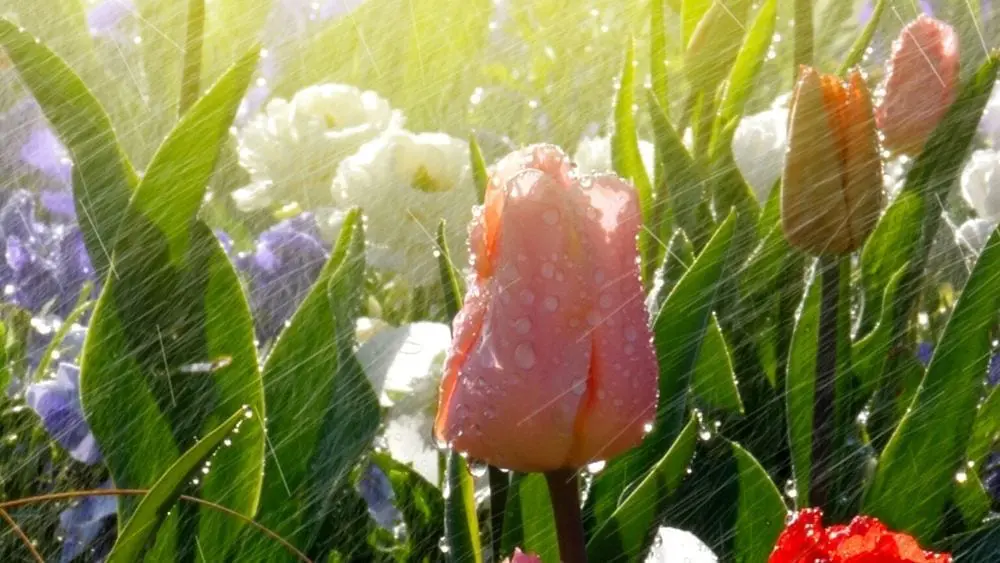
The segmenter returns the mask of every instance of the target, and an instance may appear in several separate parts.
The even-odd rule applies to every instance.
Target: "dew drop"
[[[548,279],[553,278],[555,271],[555,265],[550,262],[544,262],[541,267],[541,274],[543,278]]]
[[[471,475],[476,478],[482,478],[486,473],[489,465],[484,461],[470,458],[467,461],[468,470]]]
[[[596,326],[600,323],[601,319],[599,314],[595,311],[590,311],[587,315],[587,322],[592,326]]]
[[[534,294],[530,289],[525,289],[520,292],[519,298],[522,304],[526,305],[530,305],[534,302],[535,298]]]
[[[968,479],[968,473],[963,469],[956,473],[955,477],[955,481],[960,484],[966,483]]]
[[[607,464],[605,460],[601,460],[590,463],[586,467],[588,472],[595,475],[601,472],[605,468]]]
[[[645,422],[643,426],[643,433],[645,434],[649,434],[653,429],[653,423],[651,422]]]
[[[552,226],[558,223],[560,216],[559,211],[555,209],[549,209],[544,212],[542,217],[544,222],[548,225]]]
[[[451,549],[445,537],[441,537],[439,541],[438,546],[439,549],[442,553],[447,554],[449,553]]]
[[[515,362],[518,367],[526,370],[530,369],[535,365],[536,361],[535,353],[531,344],[527,342],[523,342],[516,347],[514,353]]]
[[[553,296],[548,296],[544,299],[543,304],[544,308],[548,311],[553,312],[557,310],[559,305],[559,301],[557,297]]]
[[[521,335],[525,335],[531,330],[532,326],[531,319],[524,317],[517,320],[514,327],[516,332]]]
[[[638,335],[636,329],[630,325],[625,327],[624,332],[624,336],[627,341],[632,342],[636,341]]]
[[[790,479],[785,482],[784,492],[787,497],[793,500],[797,498],[798,493],[797,489],[793,480]]]

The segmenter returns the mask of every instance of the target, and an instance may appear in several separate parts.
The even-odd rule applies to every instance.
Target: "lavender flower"
[[[94,272],[83,243],[82,233],[75,224],[44,223],[37,219],[34,196],[23,190],[17,190],[8,196],[0,212],[0,250],[4,251],[0,265],[0,284],[5,299],[33,313],[41,313],[45,308],[60,316],[65,316],[71,311],[85,282],[94,280]]]
[[[112,496],[89,496],[81,499],[74,505],[64,510],[60,515],[60,531],[64,538],[60,562],[67,563],[75,559],[86,551],[102,532],[114,532],[113,524],[116,513],[116,498]],[[101,485],[101,489],[109,489],[113,487],[109,481]],[[107,554],[95,554],[97,560]]]
[[[402,515],[394,504],[395,497],[391,482],[386,474],[377,465],[370,463],[360,477],[356,486],[358,492],[368,505],[371,517],[378,525],[388,530],[393,530],[402,520]]]
[[[243,275],[248,286],[258,340],[262,342],[272,341],[280,332],[306,295],[318,276],[328,256],[328,251],[323,243],[314,216],[308,212],[294,218],[283,221],[260,234],[253,251],[239,254],[234,259],[236,267]],[[226,234],[216,234],[229,253],[232,249],[232,241]]]
[[[71,457],[85,464],[94,464],[101,460],[102,456],[95,438],[83,416],[79,387],[79,366],[64,362],[59,364],[55,378],[29,385],[25,396],[27,404],[38,414],[47,432],[67,450]]]
[[[983,482],[984,487],[989,494],[993,498],[995,502],[1000,503],[1000,452],[993,452],[988,457],[982,468]]]

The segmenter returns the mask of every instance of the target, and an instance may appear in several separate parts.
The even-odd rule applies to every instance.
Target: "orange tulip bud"
[[[789,124],[788,148],[783,175],[781,199],[781,214],[785,238],[794,246],[812,254],[845,254],[858,249],[873,229],[878,217],[882,199],[882,168],[869,92],[860,73],[854,70],[847,85],[834,75],[821,75],[811,67],[803,67],[794,94]]]
[[[655,415],[658,372],[639,275],[636,240],[641,220],[635,189],[612,174],[576,176],[563,152],[552,145],[536,145],[508,155],[495,166],[483,205],[474,216],[469,236],[474,265],[464,306],[454,320],[453,341],[444,367],[435,437],[474,458],[521,472],[574,468],[613,457],[638,444]]]
[[[894,46],[888,70],[884,97],[876,111],[876,120],[883,134],[885,147],[900,153],[916,154],[921,151],[928,137],[938,124],[956,97],[959,69],[959,43],[957,34],[951,26],[925,15],[921,15],[903,29]]]

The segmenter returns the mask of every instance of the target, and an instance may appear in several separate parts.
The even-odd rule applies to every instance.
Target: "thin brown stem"
[[[586,545],[581,512],[578,477],[576,471],[569,469],[562,469],[545,473],[555,518],[560,554],[560,560],[564,563],[587,563]]]
[[[45,563],[44,559],[35,548],[30,539],[24,531],[10,515],[6,510],[0,508],[0,517],[10,526],[13,531],[22,541],[27,549],[35,560],[40,563]]]
[[[0,515],[19,531],[20,531],[4,510],[37,503],[73,499],[88,496],[143,496],[149,493],[149,489],[93,489],[89,490],[73,491],[59,493],[53,493],[0,502]],[[222,505],[203,499],[186,495],[180,495],[180,500],[204,506],[238,519],[249,525],[280,544],[297,558],[306,563],[314,563],[311,559],[289,542],[276,533],[248,517]],[[26,538],[21,531],[20,535]]]

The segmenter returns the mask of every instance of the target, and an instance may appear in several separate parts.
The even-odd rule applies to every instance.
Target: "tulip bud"
[[[715,89],[726,77],[739,51],[742,41],[734,38],[742,38],[744,31],[744,23],[737,17],[738,8],[733,8],[720,1],[715,1],[705,13],[690,38],[684,58],[686,76],[695,89],[700,89],[713,94]]]
[[[542,563],[541,557],[531,554],[522,552],[519,548],[515,548],[513,555],[509,558],[504,560],[504,563]]]
[[[463,308],[454,320],[452,345],[445,363],[435,430],[437,439],[474,458],[517,471],[538,472],[577,467],[610,458],[638,444],[655,415],[658,372],[639,275],[636,240],[641,221],[635,189],[611,173],[576,177],[564,153],[552,145],[535,145],[507,156],[494,167],[483,205],[475,214],[469,231],[473,267]]]
[[[903,29],[894,46],[888,70],[884,97],[876,111],[876,121],[884,136],[884,146],[896,152],[916,155],[921,151],[927,139],[955,99],[958,85],[959,63],[959,39],[952,26],[922,14]]]
[[[848,85],[833,75],[821,75],[811,67],[803,67],[794,94],[789,124],[788,147],[782,180],[781,211],[784,234],[790,244],[812,254],[845,254],[858,249],[873,229],[878,218],[882,197],[882,170],[869,93],[859,72],[852,72]]]

